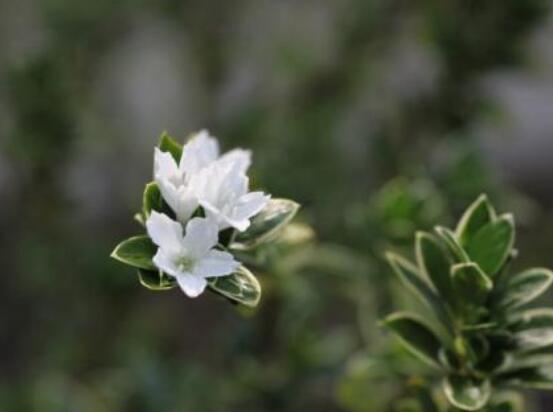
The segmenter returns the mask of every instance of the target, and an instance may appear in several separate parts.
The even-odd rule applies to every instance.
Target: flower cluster
[[[260,191],[250,191],[247,172],[251,164],[251,151],[236,149],[222,155],[217,140],[204,130],[191,136],[184,147],[164,133],[161,137],[159,146],[154,150],[154,180],[146,185],[143,198],[143,210],[135,218],[145,226],[147,234],[133,237],[119,244],[111,256],[138,269],[140,282],[151,290],[166,290],[178,285],[188,297],[198,297],[207,287],[233,301],[254,307],[259,301],[260,287],[256,278],[235,257],[237,251],[243,253],[271,241],[294,216],[299,208],[296,203],[283,199],[274,199]]]

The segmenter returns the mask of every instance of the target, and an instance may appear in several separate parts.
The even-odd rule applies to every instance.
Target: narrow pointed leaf
[[[509,369],[513,369],[517,370],[529,368],[536,368],[541,367],[545,365],[553,365],[553,354],[549,353],[541,354],[543,353],[538,353],[534,354],[518,354],[514,356],[509,365]]]
[[[245,232],[237,233],[232,247],[238,249],[250,249],[275,238],[286,225],[292,220],[299,210],[299,205],[295,202],[285,199],[271,199],[263,210],[252,219],[250,227]]]
[[[466,377],[455,375],[451,375],[444,379],[443,385],[444,391],[449,402],[455,407],[465,411],[477,411],[484,407],[489,401],[491,394],[491,383],[487,380],[479,381]]]
[[[402,283],[418,297],[422,303],[428,307],[435,315],[449,333],[452,334],[452,323],[448,311],[443,302],[422,277],[415,266],[405,259],[392,253],[388,253],[387,256],[389,262]]]
[[[509,329],[514,332],[514,337],[516,341],[518,352],[517,356],[524,358],[533,357],[540,357],[544,355],[553,355],[553,309],[549,308],[540,308],[518,312],[509,319]]]
[[[442,240],[447,247],[452,256],[457,263],[464,262],[468,262],[470,261],[469,257],[466,252],[460,244],[457,239],[454,233],[449,229],[445,227],[441,226],[436,226],[435,230],[438,235]]]
[[[467,246],[466,251],[472,261],[476,262],[486,274],[492,277],[497,274],[504,264],[511,252],[513,247],[515,234],[514,221],[512,215],[503,215],[496,220],[486,225],[475,234],[473,238]]]
[[[431,235],[427,233],[419,232],[416,237],[416,251],[417,263],[423,270],[441,296],[449,303],[453,303],[454,296],[450,274],[451,263],[445,251],[435,238]]]
[[[553,328],[553,308],[540,308],[536,309],[532,309],[518,312],[509,318],[509,329],[515,332],[520,332],[537,329],[548,328]]]
[[[553,346],[553,328],[548,328],[545,327],[541,328],[533,329],[513,334],[518,351],[528,355],[549,354],[552,346]]]
[[[213,291],[236,303],[251,307],[257,306],[261,297],[261,287],[256,277],[245,267],[241,266],[236,272],[228,276],[212,278],[208,279],[209,288]]]
[[[130,238],[124,241],[117,246],[112,253],[111,257],[133,267],[149,270],[156,270],[156,268],[152,261],[153,256],[157,253],[157,246],[153,243],[149,237],[145,235],[141,235]]]
[[[393,332],[407,349],[420,359],[429,365],[440,369],[439,353],[442,345],[436,335],[426,323],[413,314],[405,313],[396,313],[387,317],[382,323],[386,327]]]
[[[169,136],[167,132],[163,132],[160,137],[159,145],[159,149],[164,152],[169,152],[173,157],[178,164],[182,156],[183,146],[170,136]]]
[[[489,223],[496,219],[496,213],[487,196],[482,194],[466,211],[460,220],[455,232],[457,238],[462,246],[467,246],[472,240],[479,230]]]
[[[469,325],[463,325],[461,329],[462,331],[467,332],[479,332],[493,330],[491,329],[497,328],[498,324],[497,322],[486,322],[484,323],[480,323]]]
[[[459,312],[469,316],[477,311],[479,307],[484,305],[493,286],[492,282],[486,274],[481,270],[477,264],[473,263],[462,263],[453,266],[451,270],[451,276],[456,295],[456,307]]]
[[[502,374],[497,379],[502,385],[528,389],[549,390],[553,390],[553,366],[547,365],[548,366],[524,368]]]
[[[553,272],[548,269],[542,268],[534,268],[518,274],[509,279],[498,306],[504,309],[511,309],[516,308],[531,302],[540,296],[550,287],[553,280]]]
[[[175,278],[168,276],[162,272],[157,270],[147,270],[139,269],[138,272],[139,281],[141,285],[152,291],[164,291],[172,289],[178,285]]]
[[[549,356],[553,356],[553,344],[550,339],[550,344],[545,343],[537,347],[532,348],[524,349],[519,353],[518,352],[517,357],[521,358],[536,357]]]

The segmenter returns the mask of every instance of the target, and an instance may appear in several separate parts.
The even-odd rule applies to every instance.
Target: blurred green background
[[[500,209],[517,213],[521,264],[553,266],[553,162],[553,21],[548,0],[420,0],[234,0],[0,0],[0,253],[3,269],[0,285],[0,411],[66,411],[317,412],[391,412],[409,392],[408,378],[428,374],[377,327],[377,320],[393,306],[412,306],[412,299],[401,294],[382,258],[384,249],[408,249],[416,229],[430,229],[436,223],[449,224],[482,191],[488,192]],[[153,148],[162,129],[182,139],[190,132],[204,127],[220,138],[224,148],[240,146],[254,149],[254,183],[276,196],[295,199],[305,206],[299,220],[313,225],[318,240],[268,257],[269,270],[259,275],[265,291],[262,304],[254,314],[236,309],[209,293],[192,301],[176,290],[158,295],[140,287],[133,272],[107,257],[118,241],[141,230],[133,221],[144,183],[151,178]],[[528,393],[528,411],[550,411],[553,397]]]

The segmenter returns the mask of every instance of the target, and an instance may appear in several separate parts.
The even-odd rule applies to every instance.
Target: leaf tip
[[[514,226],[515,222],[514,214],[512,213],[505,213],[498,218],[504,220],[513,226]]]
[[[487,193],[484,192],[480,194],[477,199],[476,202],[480,203],[481,202],[487,202],[489,201],[489,197]]]

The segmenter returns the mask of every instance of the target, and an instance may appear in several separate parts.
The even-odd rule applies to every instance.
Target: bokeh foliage
[[[529,204],[522,195],[498,182],[469,126],[494,112],[480,91],[478,80],[500,68],[523,68],[526,39],[547,17],[548,3],[540,0],[442,1],[413,2],[372,0],[298,2],[135,0],[94,2],[55,0],[0,2],[0,19],[8,41],[0,44],[0,116],[1,160],[10,172],[1,193],[0,245],[4,271],[0,296],[4,308],[0,332],[0,404],[4,410],[79,411],[296,411],[300,410],[374,412],[409,409],[410,397],[426,397],[418,383],[426,372],[377,327],[377,320],[397,305],[412,310],[415,303],[401,290],[382,257],[386,249],[409,251],[415,230],[451,222],[475,196],[485,191],[506,210]],[[229,310],[227,303],[215,297],[190,302],[175,291],[160,295],[141,290],[133,274],[107,258],[122,235],[134,232],[129,218],[140,203],[143,182],[150,179],[151,152],[160,129],[180,136],[206,126],[228,147],[240,145],[254,149],[254,172],[269,192],[299,201],[304,207],[301,218],[316,228],[317,241],[307,227],[294,228],[311,243],[301,249],[286,241],[260,254],[265,301],[255,313]],[[179,97],[154,98],[162,87],[168,65],[187,79]],[[539,242],[539,235],[522,234],[521,248]],[[164,62],[155,64],[165,43],[173,43]],[[547,249],[527,257],[547,265]],[[172,117],[163,117],[175,104],[180,111]],[[525,221],[535,229],[539,215]],[[161,116],[148,123],[148,110]],[[408,64],[413,53],[417,62],[414,69]],[[26,27],[24,35],[13,26]]]

